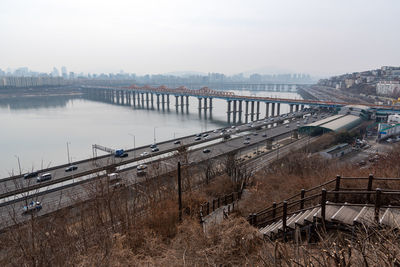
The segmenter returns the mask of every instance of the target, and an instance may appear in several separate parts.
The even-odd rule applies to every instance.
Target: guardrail
[[[49,172],[58,169],[67,167],[71,165],[76,165],[93,161],[104,159],[109,157],[113,157],[113,155],[105,155],[87,159],[86,159],[69,163],[56,166],[44,169],[38,170],[38,172],[43,173]],[[133,158],[135,159],[121,161],[120,163],[114,163],[118,166],[131,163],[132,162],[141,160],[149,158],[156,155],[160,155],[166,153],[176,150],[178,148],[174,148],[167,150],[165,150],[147,155]],[[185,148],[196,145],[213,140],[215,140],[224,137],[222,136],[214,136],[207,139],[203,139],[189,144],[178,146],[181,147],[185,147]],[[276,121],[271,121],[265,125],[276,123],[280,123],[287,119],[292,118],[297,118],[301,117],[305,114],[301,112]],[[196,136],[195,135],[191,135],[160,142],[156,145],[161,145],[176,141],[191,138]],[[0,183],[21,178],[23,178],[23,175],[16,175],[0,179]],[[149,147],[146,145],[133,149],[129,149],[125,152],[132,152],[143,149]],[[79,173],[78,173],[74,175],[74,177],[85,176]],[[202,134],[208,134],[212,133],[211,129],[210,131],[202,132]],[[248,129],[244,129],[236,132],[241,132],[248,131]],[[73,178],[69,175],[70,179]],[[221,128],[217,130],[224,129]]]

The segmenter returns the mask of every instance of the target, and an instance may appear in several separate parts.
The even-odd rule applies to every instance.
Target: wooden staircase
[[[325,230],[337,229],[344,230],[351,230],[358,226],[369,227],[385,227],[393,229],[400,229],[400,178],[375,178],[371,175],[366,178],[344,177],[338,176],[334,179],[323,184],[307,190],[303,190],[298,194],[287,199],[279,203],[274,203],[271,207],[250,215],[248,221],[253,225],[259,228],[260,233],[266,238],[272,239],[283,238],[296,238],[303,233],[310,237],[316,229],[322,228]],[[364,179],[368,182],[366,187],[362,188],[353,188],[354,184],[360,185]],[[384,189],[378,188],[371,190],[374,183],[379,186],[384,186],[391,185],[392,188]],[[320,193],[312,194],[306,198],[306,193],[309,194],[321,189]],[[350,182],[348,186],[342,185],[343,181]],[[334,188],[327,190],[326,188],[334,184]]]

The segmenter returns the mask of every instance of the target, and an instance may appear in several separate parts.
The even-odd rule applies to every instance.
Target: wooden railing
[[[306,190],[302,189],[298,194],[294,195],[283,201],[278,203],[274,202],[272,206],[258,212],[249,215],[248,220],[251,225],[258,227],[263,227],[278,220],[282,220],[284,232],[286,229],[286,218],[290,215],[317,207],[321,207],[321,213],[322,221],[325,222],[325,213],[327,200],[330,204],[341,205],[345,202],[349,202],[353,205],[368,205],[375,208],[375,220],[378,220],[380,209],[391,205],[391,207],[400,207],[397,203],[400,203],[400,190],[388,188],[383,189],[378,187],[373,191],[373,186],[387,186],[387,183],[394,182],[398,184],[398,188],[400,189],[400,178],[375,178],[372,174],[367,177],[342,177],[338,175],[335,179],[330,180],[322,184]],[[352,184],[346,186],[343,184],[351,181],[359,183],[360,182],[366,181],[366,186],[354,188]],[[399,198],[392,198],[397,195]]]
[[[216,198],[208,202],[204,202],[200,207],[200,217],[204,217],[210,214],[220,207],[225,206],[231,204],[233,204],[232,209],[234,209],[234,203],[241,198],[241,192],[239,191],[237,192],[233,192],[233,193]],[[230,211],[231,210],[227,211],[230,212]]]

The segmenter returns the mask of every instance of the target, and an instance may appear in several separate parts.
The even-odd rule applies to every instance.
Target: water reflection
[[[81,95],[54,95],[52,96],[26,96],[8,97],[0,98],[0,108],[4,108],[13,110],[28,109],[51,108],[65,108],[68,102],[74,99],[78,99],[82,97]]]

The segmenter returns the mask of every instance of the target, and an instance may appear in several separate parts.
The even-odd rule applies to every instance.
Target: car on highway
[[[137,170],[143,170],[147,169],[147,165],[145,164],[141,164],[137,166]]]
[[[213,133],[218,133],[218,130],[213,130]]]
[[[250,140],[252,138],[250,136],[246,136],[245,139],[246,140]]]
[[[210,153],[212,151],[209,149],[205,149],[204,148],[203,153]]]
[[[255,136],[257,136],[259,134],[255,132],[255,133],[252,134]]]
[[[145,151],[146,152],[143,152],[139,155],[141,156],[145,156],[149,154],[149,153]]]
[[[23,207],[23,212],[22,212],[24,215],[27,214],[41,210],[42,208],[41,202],[37,201],[31,201],[29,204]]]
[[[199,136],[197,137],[193,140],[197,141],[201,140],[201,137]]]
[[[288,128],[291,126],[288,124],[286,124],[285,127]]]
[[[137,166],[137,173],[139,176],[147,174],[146,173],[147,165],[143,164],[141,164]]]
[[[250,144],[250,140],[246,140],[245,139],[244,144]]]
[[[35,171],[37,172],[33,172],[24,174],[23,178],[24,176],[24,180],[25,179],[37,177],[39,174],[39,172]]]
[[[151,143],[150,148],[152,148],[152,149],[157,147],[157,144],[152,144]]]
[[[159,148],[157,147],[155,147],[150,150],[153,152],[158,152],[159,150]]]
[[[181,144],[181,141],[180,140],[176,140],[175,142],[174,140],[174,144]]]
[[[43,174],[37,177],[37,182],[41,182],[46,181],[51,179],[52,177],[51,173],[46,173],[44,174]]]
[[[200,133],[196,134],[196,137],[201,137],[202,135],[203,134]]]
[[[207,134],[203,134],[203,136],[204,138],[210,136]]]
[[[72,166],[67,166],[69,167],[65,168],[65,172],[69,172],[74,171],[78,169],[78,166],[74,165],[70,165]]]
[[[267,137],[267,134],[265,133],[261,136],[263,137]]]

